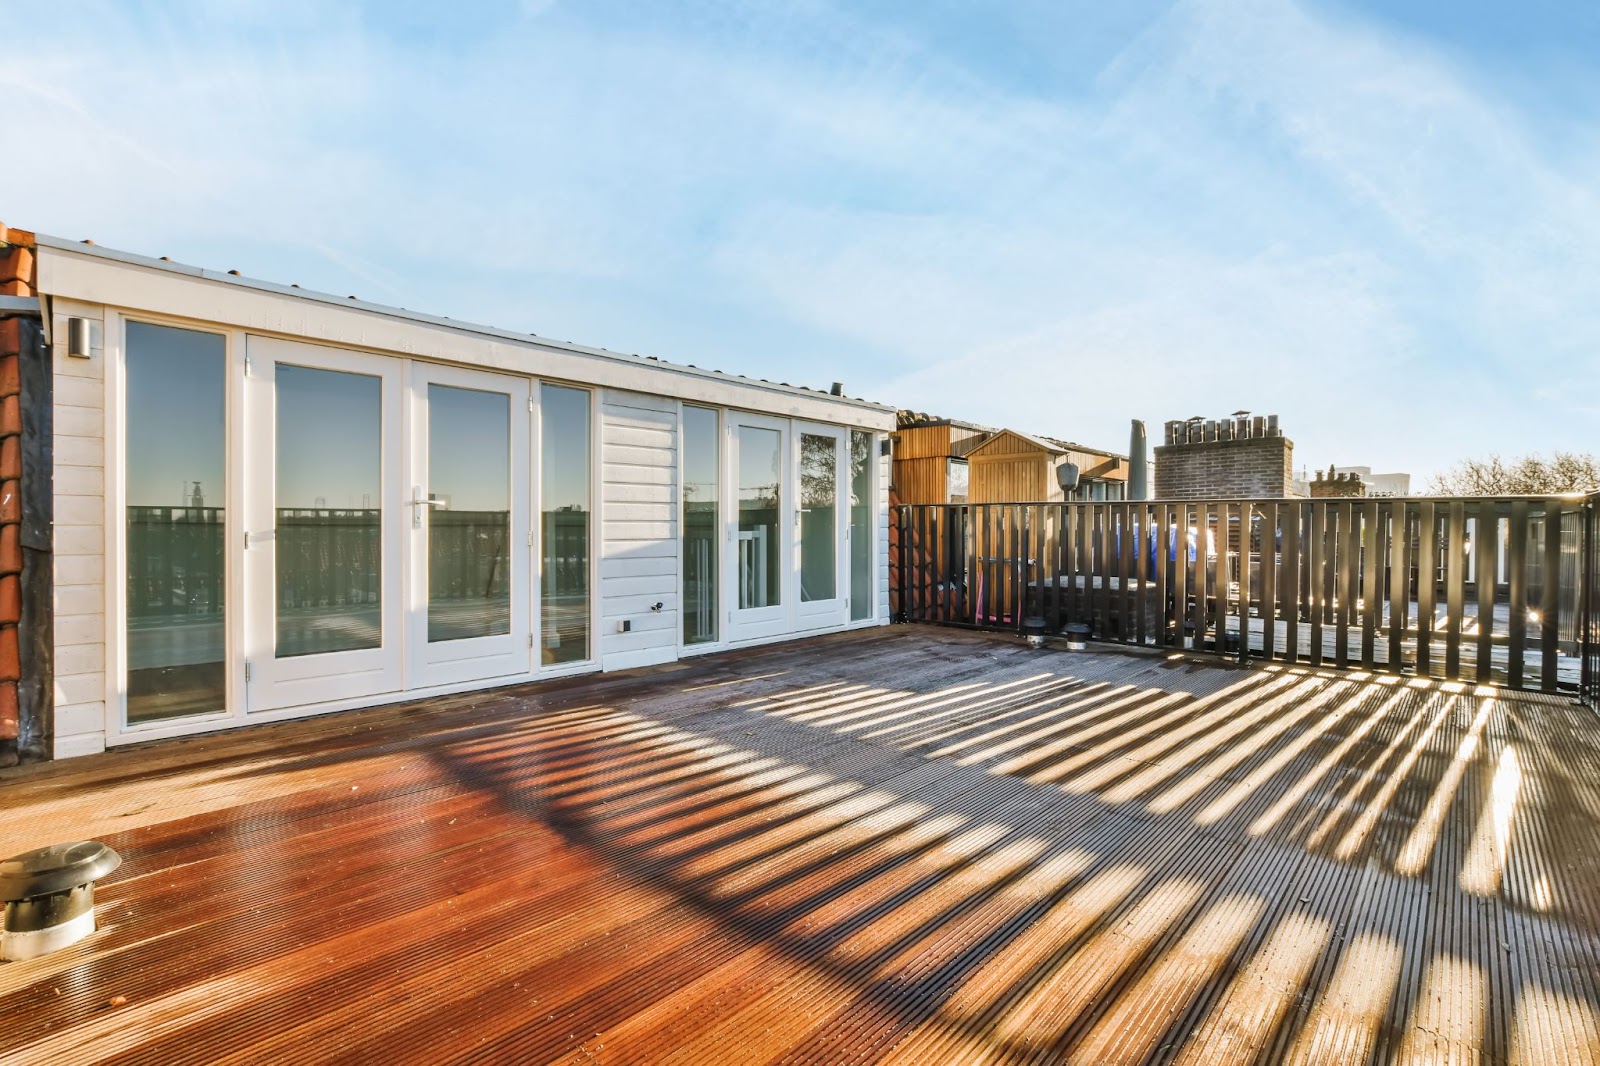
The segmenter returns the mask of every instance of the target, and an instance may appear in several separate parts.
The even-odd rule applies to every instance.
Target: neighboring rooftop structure
[[[1293,444],[1280,429],[1277,415],[1255,416],[1244,410],[1222,419],[1205,419],[1199,416],[1165,423],[1164,443],[1155,448],[1154,498],[1163,499],[1285,498],[1293,494],[1292,461]]]
[[[1080,499],[1122,499],[1128,472],[1127,455],[1079,443],[901,409],[898,413],[893,484],[899,501],[906,504],[984,502],[1043,502],[1063,499],[1055,471],[1061,463],[1072,462],[1080,468]]]

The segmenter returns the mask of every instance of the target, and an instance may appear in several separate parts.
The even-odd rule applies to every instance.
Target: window
[[[225,624],[226,378],[225,339],[219,335],[130,321],[126,330],[126,427],[125,472],[127,717],[130,724],[222,710],[225,706],[226,628]]]
[[[781,485],[782,435],[777,430],[741,425],[738,430],[738,603],[739,609],[753,609],[779,605],[781,601],[782,579],[780,564],[784,554],[780,546]]]
[[[511,630],[510,576],[511,504],[511,428],[509,395],[431,383],[427,385],[428,497],[438,503],[427,517],[428,561],[427,639],[429,643],[510,634]]]
[[[873,532],[872,525],[873,503],[872,490],[873,434],[853,430],[850,434],[850,510],[849,514],[850,580],[850,619],[857,621],[872,617],[875,592],[873,580]]]
[[[591,420],[589,391],[545,384],[541,391],[541,594],[542,662],[546,665],[581,662],[589,659],[591,492]]]
[[[683,570],[683,643],[687,645],[715,642],[718,638],[717,622],[719,518],[719,440],[717,411],[686,405],[683,410],[683,477],[682,506]]]
[[[801,433],[799,538],[801,557],[801,602],[832,600],[838,596],[838,560],[837,556],[839,475],[839,441],[831,434]]]
[[[948,458],[947,465],[948,503],[964,503],[968,501],[970,488],[969,465],[967,459]]]
[[[276,370],[276,658],[379,648],[382,644],[382,381],[375,376],[280,363]]]

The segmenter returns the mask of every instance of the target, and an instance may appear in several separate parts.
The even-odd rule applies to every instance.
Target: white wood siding
[[[669,398],[607,389],[601,395],[601,539],[600,580],[601,614],[599,647],[604,670],[669,662],[677,656],[679,613],[677,482],[677,404]],[[630,622],[630,632],[618,632],[622,621]],[[662,603],[661,611],[651,610],[655,603]]]
[[[61,758],[99,752],[106,747],[105,547],[105,447],[103,309],[57,300],[52,323],[53,354],[54,600],[54,757]],[[88,318],[91,322],[91,357],[87,360],[66,355],[67,317]]]

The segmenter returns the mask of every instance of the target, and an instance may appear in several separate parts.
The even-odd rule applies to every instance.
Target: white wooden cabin
[[[896,427],[893,407],[493,329],[39,236],[37,276],[52,353],[54,556],[54,755],[67,758],[139,741],[578,673],[662,664],[687,655],[887,622],[888,435]]]

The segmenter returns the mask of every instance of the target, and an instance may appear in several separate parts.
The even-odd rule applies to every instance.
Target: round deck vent
[[[94,931],[94,882],[118,868],[122,859],[113,849],[98,841],[80,841],[46,846],[0,862],[0,898],[5,904],[3,937],[0,941],[0,956],[9,961],[22,961],[48,954],[78,941]]]

